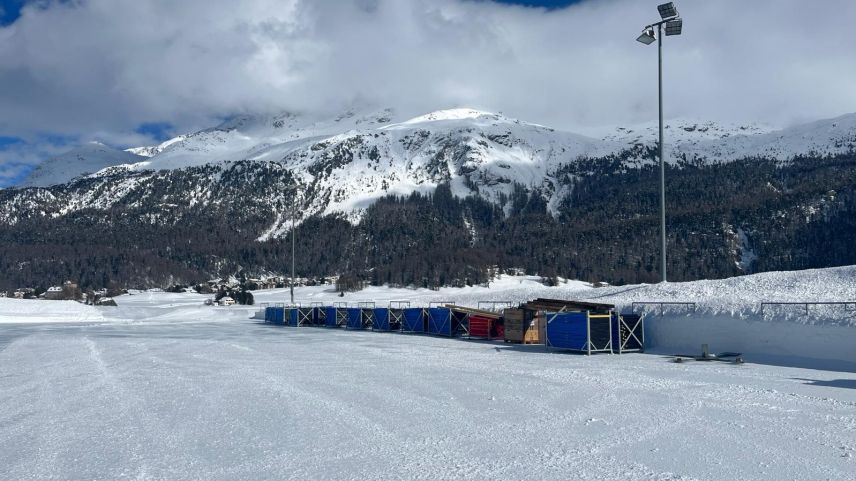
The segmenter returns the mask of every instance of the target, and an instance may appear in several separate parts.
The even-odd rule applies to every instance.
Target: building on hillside
[[[224,297],[219,301],[221,306],[230,306],[235,305],[236,301],[231,297],[228,296]]]
[[[48,288],[44,295],[44,299],[49,300],[60,300],[65,299],[64,289],[60,286],[53,286]]]
[[[14,298],[21,299],[31,299],[36,297],[34,288],[18,288],[14,293]]]

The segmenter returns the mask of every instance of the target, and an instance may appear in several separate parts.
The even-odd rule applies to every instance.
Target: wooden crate
[[[529,344],[539,344],[544,342],[545,337],[544,332],[545,324],[542,317],[537,319],[533,311],[521,309],[506,309],[504,312],[504,319],[505,341],[509,342]]]
[[[528,323],[528,327],[524,333],[523,344],[543,344],[545,341],[545,333],[546,323],[543,314],[541,314]]]
[[[518,309],[505,309],[503,314],[504,320],[504,338],[506,342],[523,342],[525,331],[524,325],[525,311]]]

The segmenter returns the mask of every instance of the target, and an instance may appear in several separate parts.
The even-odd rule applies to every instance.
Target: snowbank
[[[856,371],[856,275],[856,266],[835,268],[765,273],[728,279],[605,288],[587,299],[614,303],[624,312],[635,311],[645,314],[647,347],[655,352],[674,353],[699,353],[701,343],[708,343],[713,351],[738,351],[746,353],[747,360],[810,367],[834,368]],[[807,312],[805,305],[760,305],[766,302],[853,302],[849,305],[810,305]],[[633,306],[633,302],[689,302],[695,305],[639,305]]]
[[[81,322],[104,321],[102,308],[89,306],[73,301],[24,300],[20,299],[0,298],[0,324],[9,323],[46,323],[69,322]]]

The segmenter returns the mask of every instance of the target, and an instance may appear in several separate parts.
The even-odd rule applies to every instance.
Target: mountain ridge
[[[618,168],[638,168],[656,163],[656,131],[653,127],[619,128],[599,139],[563,131],[493,113],[467,108],[446,109],[414,117],[402,116],[390,108],[375,110],[353,110],[328,118],[294,114],[235,116],[212,128],[170,139],[157,146],[131,149],[105,162],[103,154],[94,165],[104,168],[94,172],[90,162],[81,162],[83,172],[91,177],[125,178],[124,184],[137,182],[139,173],[241,161],[275,162],[292,172],[292,188],[297,189],[301,207],[298,222],[311,216],[340,213],[356,223],[366,208],[383,196],[430,192],[441,183],[449,183],[456,197],[476,195],[498,205],[510,196],[516,183],[541,192],[550,210],[555,216],[574,179],[592,159],[620,159]],[[682,119],[668,124],[667,159],[671,164],[731,162],[739,159],[762,158],[785,161],[804,154],[831,155],[853,151],[856,140],[856,113],[779,130],[752,124],[723,125]],[[289,213],[273,212],[271,226],[258,236],[260,240],[283,234]],[[64,170],[56,172],[52,179],[68,182],[75,166],[61,155]],[[44,173],[60,161],[53,160],[33,174]],[[48,186],[50,182],[29,180],[27,186]],[[201,202],[205,202],[203,193],[189,192]],[[102,197],[100,205],[109,205],[113,200]],[[139,157],[133,151],[152,156]]]

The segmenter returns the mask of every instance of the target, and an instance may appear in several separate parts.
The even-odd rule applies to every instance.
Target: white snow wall
[[[665,312],[661,314],[659,310],[645,314],[645,337],[646,349],[653,353],[672,354],[701,354],[701,343],[708,343],[712,352],[742,352],[747,362],[760,362],[812,368],[833,369],[856,372],[856,327],[844,325],[832,325],[804,324],[787,320],[775,321],[765,320],[759,316],[738,316],[725,313],[709,313]]]

